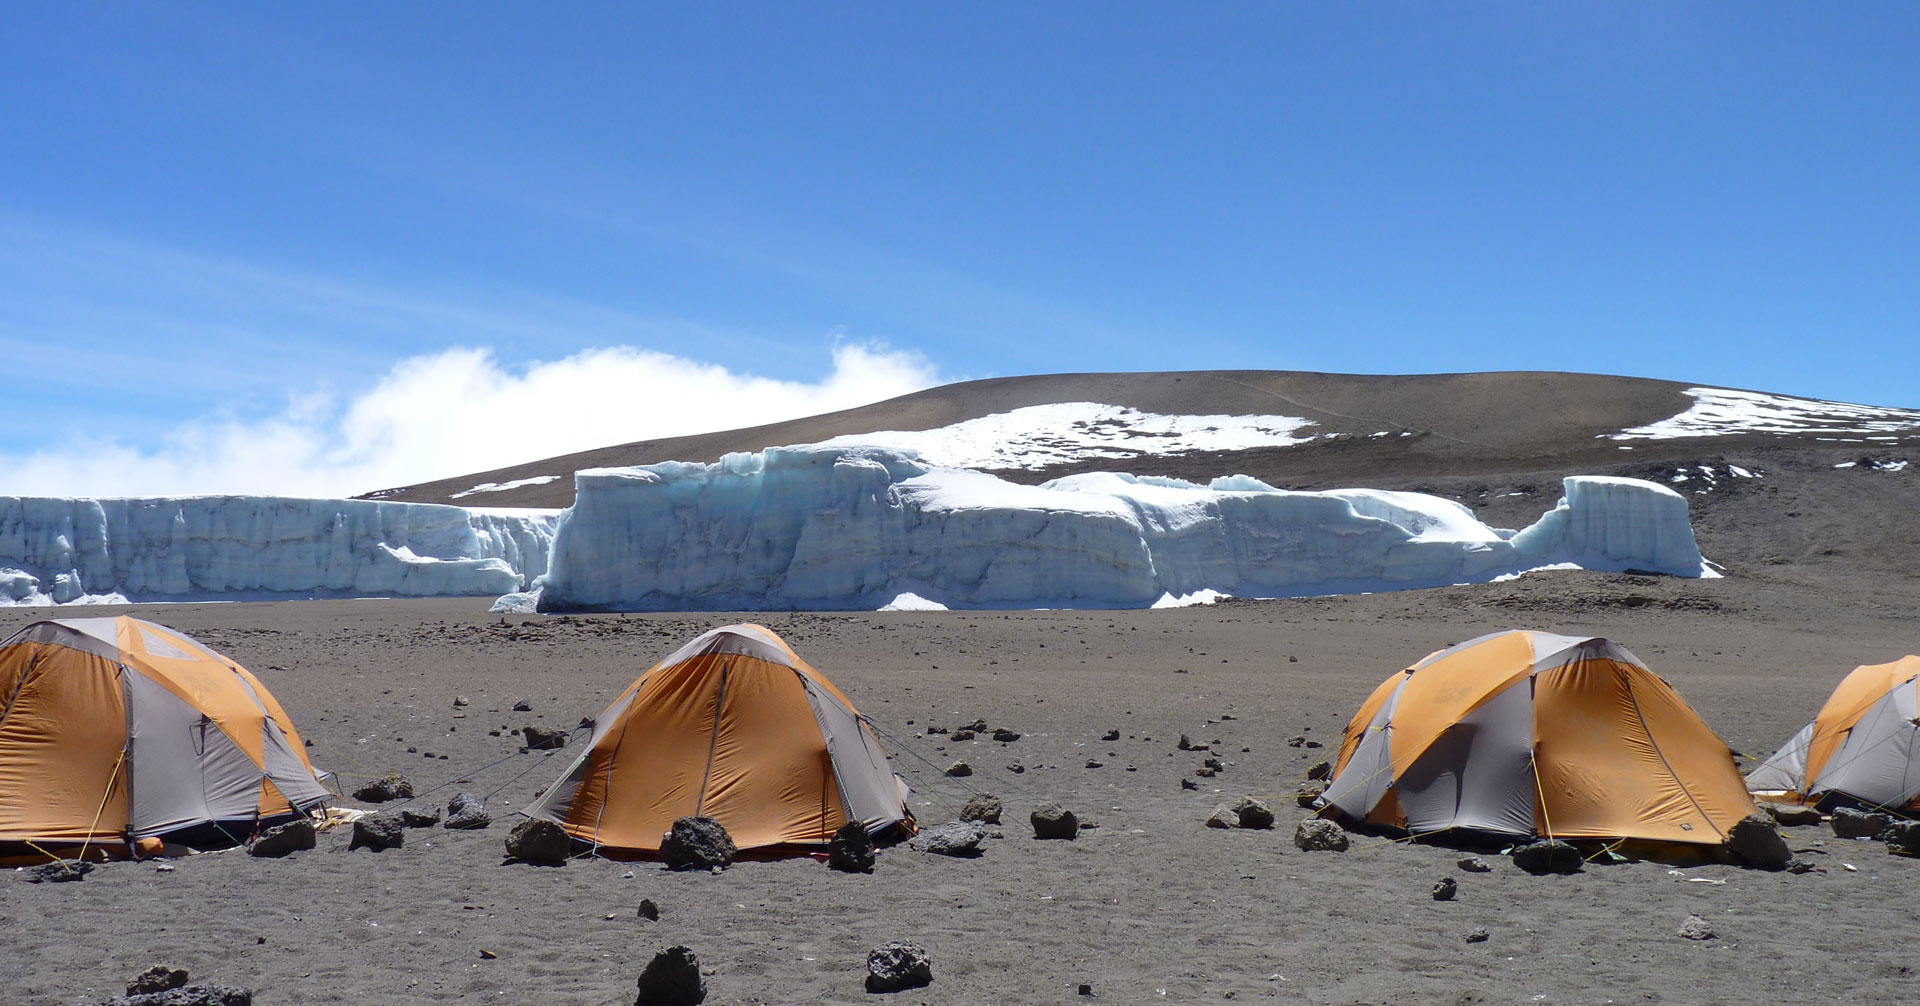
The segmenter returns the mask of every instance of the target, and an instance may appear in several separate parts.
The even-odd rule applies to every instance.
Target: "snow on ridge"
[[[1736,390],[1698,387],[1685,390],[1695,401],[1685,411],[1660,422],[1602,436],[1614,440],[1650,440],[1754,434],[1826,433],[1863,435],[1911,432],[1920,435],[1920,411],[1825,401]]]
[[[460,492],[450,494],[448,498],[457,499],[476,494],[498,492],[528,486],[545,484],[558,480],[561,475],[542,475],[496,483],[483,483]]]
[[[1458,503],[1416,493],[1371,491],[1288,492],[1241,475],[1199,483],[1110,472],[1084,473],[1029,487],[981,472],[931,467],[908,454],[883,448],[809,445],[727,457],[712,465],[673,463],[578,473],[575,507],[562,516],[537,596],[520,592],[501,599],[515,610],[867,610],[938,605],[949,609],[1134,608],[1228,596],[1265,597],[1367,592],[1477,582],[1558,563],[1615,571],[1638,569],[1695,577],[1711,575],[1695,544],[1684,496],[1650,482],[1608,477],[1568,477],[1560,504],[1518,533],[1489,529]]]
[[[919,457],[928,464],[944,467],[993,470],[1036,469],[1093,459],[1121,459],[1138,455],[1228,451],[1302,444],[1314,438],[1298,432],[1316,424],[1304,418],[1274,415],[1162,415],[1120,406],[1089,402],[1069,402],[1025,407],[924,431],[880,431],[839,436],[823,442],[820,447],[879,446]]]

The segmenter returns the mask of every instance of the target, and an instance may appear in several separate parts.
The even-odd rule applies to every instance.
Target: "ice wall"
[[[84,499],[0,497],[0,603],[66,603],[76,601],[200,600],[249,597],[489,595],[518,590],[545,569],[557,512],[470,509],[449,506],[368,501],[239,496],[179,498]]]
[[[562,515],[538,595],[502,600],[545,610],[877,609],[904,595],[954,608],[1139,607],[1203,591],[1261,597],[1385,590],[1473,582],[1560,562],[1701,576],[1704,566],[1687,522],[1685,498],[1658,485],[1622,479],[1567,479],[1565,500],[1531,528],[1510,537],[1483,525],[1462,505],[1421,494],[1352,490],[1318,493],[1282,491],[1242,475],[1202,485],[1171,479],[1093,472],[1026,487],[976,472],[925,466],[912,454],[879,448],[815,446],[730,455],[713,465],[674,463],[579,472],[575,507]]]

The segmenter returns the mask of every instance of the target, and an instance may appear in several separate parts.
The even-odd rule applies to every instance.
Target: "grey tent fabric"
[[[1920,765],[1916,765],[1916,693],[1913,687],[1896,687],[1883,696],[1852,728],[1839,750],[1835,752],[1809,787],[1810,794],[1836,791],[1873,804],[1889,807],[1904,807],[1920,794]]]
[[[1772,792],[1778,793],[1798,791],[1804,783],[1808,755],[1815,732],[1815,723],[1810,721],[1776,752],[1746,777],[1749,791],[1757,793]]]
[[[1456,723],[1404,772],[1397,784],[1399,801],[1407,819],[1407,830],[1416,834],[1451,829],[1471,829],[1503,834],[1529,835],[1535,832],[1535,793],[1529,764],[1533,757],[1532,678],[1519,680]]]
[[[1364,819],[1383,796],[1392,782],[1390,747],[1390,724],[1399,696],[1411,675],[1404,673],[1394,691],[1376,713],[1344,769],[1330,784],[1323,797],[1325,803],[1356,819]]]
[[[844,801],[844,813],[847,820],[860,822],[871,834],[898,824],[903,820],[904,787],[891,770],[888,760],[857,715],[834,695],[801,675],[801,682],[826,741],[830,762]]]

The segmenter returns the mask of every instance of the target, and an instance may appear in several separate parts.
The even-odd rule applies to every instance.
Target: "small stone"
[[[1180,780],[1181,786],[1184,790],[1198,790],[1199,784],[1191,778],[1183,778]]]
[[[660,917],[660,912],[655,902],[649,898],[644,898],[639,902],[637,913],[638,917],[651,921],[658,921]]]
[[[1839,808],[1833,814],[1831,820],[1832,829],[1837,837],[1850,839],[1873,838],[1888,828],[1892,821],[1891,816],[1884,813],[1863,811],[1852,808]]]
[[[952,731],[949,736],[949,740],[956,742],[968,741],[974,739],[976,735],[974,730],[962,728]]]
[[[1332,774],[1332,766],[1330,762],[1323,760],[1316,763],[1308,769],[1307,778],[1313,781],[1320,781],[1329,780]]]
[[[828,864],[832,869],[853,873],[872,873],[876,859],[875,843],[863,824],[854,820],[842,826],[833,835],[828,844]]]
[[[988,831],[981,823],[974,821],[958,821],[935,826],[924,830],[909,842],[910,847],[923,852],[959,858],[973,858],[983,854],[980,845],[988,836]]]
[[[1492,871],[1492,865],[1481,857],[1466,857],[1457,861],[1457,867],[1463,871],[1471,873],[1488,873]]]
[[[954,761],[945,771],[945,775],[952,777],[963,777],[970,776],[974,773],[971,767],[966,761]]]
[[[1580,872],[1584,864],[1584,857],[1577,848],[1563,841],[1550,839],[1532,842],[1514,847],[1510,854],[1515,866],[1531,875],[1568,874]]]
[[[251,856],[265,858],[280,858],[295,852],[315,849],[317,842],[316,831],[312,822],[305,818],[297,818],[292,821],[267,829],[259,834],[248,847],[248,852]]]
[[[1029,817],[1036,839],[1048,840],[1053,839],[1075,839],[1079,830],[1079,821],[1074,813],[1054,804],[1034,810]]]
[[[1286,744],[1289,748],[1299,748],[1303,746],[1306,739],[1302,736],[1294,736],[1287,739]]]
[[[981,732],[988,730],[988,725],[984,719],[977,718],[971,722],[964,725],[962,728],[970,731]]]
[[[57,860],[27,871],[27,880],[31,883],[51,882],[55,883],[80,881],[95,868],[93,864],[77,860]]]
[[[707,993],[706,983],[696,955],[686,946],[674,946],[655,955],[638,978],[638,995],[634,1006],[695,1006],[705,1000]]]
[[[1710,923],[1700,915],[1689,915],[1678,933],[1683,938],[1695,941],[1702,941],[1715,939],[1716,935]]]
[[[413,787],[407,779],[394,772],[385,777],[368,783],[355,790],[352,795],[357,800],[369,803],[379,803],[411,798],[414,794]]]
[[[1821,822],[1822,816],[1817,808],[1796,804],[1769,803],[1764,805],[1764,809],[1781,826],[1799,826],[1816,825]]]
[[[1470,944],[1486,942],[1490,937],[1489,932],[1483,927],[1476,927],[1465,936],[1465,941]]]
[[[1307,749],[1317,749],[1322,747],[1321,742],[1308,739],[1303,746]]]
[[[1005,728],[997,728],[993,730],[991,735],[993,740],[1004,743],[1010,743],[1019,740],[1022,735],[1018,732]]]
[[[441,823],[441,814],[436,810],[419,810],[409,808],[399,811],[404,827],[413,828],[429,827]]]
[[[1812,872],[1815,868],[1814,864],[1806,859],[1795,857],[1788,865],[1786,869],[1790,874],[1800,875]]]
[[[1011,763],[1007,766],[1008,770],[1017,775],[1026,773],[1026,768],[1022,763],[1015,763]]]
[[[1294,839],[1295,846],[1304,851],[1328,851],[1343,852],[1348,850],[1350,842],[1344,830],[1335,822],[1320,818],[1309,818],[1298,825]]]
[[[1297,805],[1304,808],[1311,808],[1317,805],[1326,788],[1323,784],[1315,782],[1306,784],[1296,791],[1295,797]]]
[[[532,707],[529,701],[521,700],[515,702],[510,709],[515,712],[528,712],[532,711]]]
[[[456,695],[453,700],[453,707],[465,707],[470,705],[470,701],[464,696]]]
[[[1770,871],[1779,871],[1786,868],[1792,856],[1783,837],[1779,834],[1777,825],[1769,815],[1755,813],[1737,822],[1728,830],[1725,844],[1736,858],[1754,868]]]
[[[1202,778],[1213,778],[1217,773],[1213,767],[1203,766],[1194,770],[1194,776]]]
[[[1905,856],[1920,856],[1920,821],[1908,820],[1895,820],[1876,837],[1887,843],[1890,853]]]
[[[674,870],[707,869],[718,871],[730,866],[737,852],[734,841],[723,826],[712,818],[701,816],[683,816],[675,821],[661,843],[660,854],[667,867]]]
[[[572,838],[557,822],[542,818],[531,818],[515,825],[504,842],[507,857],[512,861],[544,866],[563,866],[571,855]]]
[[[1204,823],[1206,827],[1218,829],[1233,829],[1239,827],[1239,815],[1235,812],[1230,804],[1223,803],[1218,805]]]
[[[1080,983],[1077,987],[1077,995],[1084,996],[1093,996],[1093,986],[1089,983]]]
[[[1226,767],[1224,762],[1220,759],[1216,758],[1208,758],[1203,763],[1204,766],[1215,771],[1217,773],[1223,771]]]
[[[964,821],[975,821],[990,824],[1000,824],[1004,806],[999,798],[991,794],[983,794],[972,796],[962,809],[959,818]]]
[[[250,988],[203,985],[187,985],[181,987],[158,992],[118,997],[107,1000],[107,1006],[251,1006],[253,998]]]
[[[565,731],[548,729],[537,726],[530,725],[522,728],[521,735],[527,750],[551,750],[565,748],[568,739]]]
[[[377,852],[404,847],[404,826],[399,815],[390,813],[364,815],[355,821],[349,850],[364,848]]]
[[[1445,877],[1435,884],[1432,890],[1432,898],[1436,901],[1453,901],[1457,893],[1457,883],[1452,877]]]
[[[1096,769],[1104,767],[1104,763],[1097,760],[1090,759],[1085,763],[1085,767],[1089,769]]]
[[[151,994],[178,988],[187,984],[190,976],[188,970],[170,968],[163,965],[154,965],[135,977],[126,987],[126,994],[130,996]]]
[[[1247,796],[1232,804],[1232,809],[1237,816],[1239,828],[1261,830],[1273,828],[1275,816],[1270,806],[1257,798]]]
[[[484,948],[478,951],[478,956],[484,960],[496,960],[498,955]]]
[[[1120,739],[1121,735],[1120,731],[1116,729],[1110,729],[1100,738],[1104,741],[1116,741]]]
[[[871,993],[887,993],[928,986],[932,980],[930,961],[925,950],[915,944],[893,941],[869,952],[867,963],[869,974],[866,980],[866,990]]]

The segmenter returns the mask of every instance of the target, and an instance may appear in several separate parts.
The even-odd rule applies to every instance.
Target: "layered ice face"
[[[0,497],[0,603],[110,602],[332,596],[483,596],[518,590],[545,569],[557,511],[468,510],[449,506],[362,501],[246,496],[86,499]]]
[[[678,463],[578,472],[576,504],[561,519],[538,594],[503,601],[544,610],[696,610],[1098,607],[1143,607],[1201,596],[1270,597],[1388,590],[1490,580],[1551,565],[1711,576],[1694,541],[1683,496],[1656,484],[1627,479],[1569,478],[1560,505],[1520,533],[1488,528],[1463,505],[1423,494],[1366,490],[1289,493],[1243,475],[1199,483],[1114,473],[1080,474],[1029,487],[966,469],[933,467],[914,454],[881,447],[823,444],[728,456],[714,465]]]

